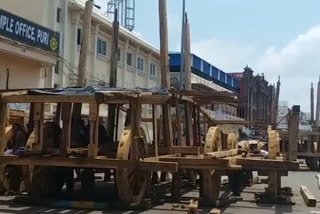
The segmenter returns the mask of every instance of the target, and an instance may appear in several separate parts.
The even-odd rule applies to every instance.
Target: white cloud
[[[205,40],[192,44],[193,52],[204,58],[221,69],[227,72],[237,72],[242,71],[244,66],[248,64],[257,73],[264,73],[268,81],[272,83],[276,82],[279,75],[281,76],[281,86],[280,99],[289,101],[289,105],[301,105],[303,111],[309,111],[310,107],[310,85],[313,81],[315,86],[319,78],[320,70],[320,25],[314,27],[290,41],[282,47],[270,47],[263,51],[261,46],[255,43],[247,45],[240,44],[236,42],[213,39]]]
[[[305,33],[300,35],[295,39],[289,42],[282,48],[271,47],[265,53],[257,62],[255,67],[257,71],[264,73],[267,79],[274,82],[279,74],[281,77],[281,92],[280,98],[283,100],[288,100],[290,105],[301,105],[303,110],[309,112],[310,106],[310,85],[313,81],[315,85],[318,80],[320,72],[320,62],[319,58],[320,54],[320,25],[319,25],[312,28]]]

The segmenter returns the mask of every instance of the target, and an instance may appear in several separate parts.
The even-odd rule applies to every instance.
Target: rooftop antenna
[[[107,6],[107,10],[105,14],[109,19],[114,20],[115,12],[117,8],[118,11],[118,19],[120,24],[124,27],[130,31],[133,31],[135,27],[135,0],[109,0]]]

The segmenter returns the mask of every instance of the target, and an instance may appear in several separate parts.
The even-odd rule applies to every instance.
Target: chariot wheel
[[[201,196],[202,195],[206,201],[207,201],[214,204],[218,200],[220,191],[221,183],[221,176],[219,170],[202,170],[201,176],[202,178],[202,188],[201,186],[202,192]],[[210,127],[208,131],[205,144],[204,153],[209,152],[213,152],[220,151],[222,150],[222,146],[220,129],[217,127]]]
[[[207,133],[205,145],[204,150],[205,154],[206,152],[210,152],[221,151],[222,149],[221,135],[220,130],[218,127],[210,127]]]
[[[237,135],[234,133],[230,133],[228,134],[227,143],[227,149],[229,150],[238,148],[237,147]]]
[[[132,169],[126,168],[115,169],[116,173],[116,183],[118,196],[120,200],[131,205],[138,205],[142,200],[149,186],[150,182],[150,172],[139,171],[134,168]],[[117,152],[117,159],[126,160],[139,160],[147,155],[147,143],[144,131],[141,127],[139,130],[139,137],[134,137],[131,127],[127,129],[125,129],[120,139]],[[135,139],[137,139],[138,147],[137,149],[132,149],[133,141]]]

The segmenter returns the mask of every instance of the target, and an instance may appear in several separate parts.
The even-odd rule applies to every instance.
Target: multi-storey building
[[[230,73],[231,76],[239,81],[240,94],[241,104],[240,113],[239,111],[240,116],[251,122],[249,123],[258,127],[262,127],[266,128],[266,124],[267,125],[272,123],[272,111],[274,103],[275,91],[275,87],[269,84],[265,79],[263,74],[254,76],[253,74],[253,70],[246,65],[243,72],[239,73]]]
[[[21,7],[21,1],[17,0],[3,0],[1,3],[1,8],[52,30],[60,34],[59,55],[58,65],[55,70],[47,74],[47,78],[51,80],[52,86],[58,87],[62,87],[75,85],[77,76],[77,69],[82,39],[82,31],[83,23],[82,18],[84,11],[85,0],[30,0]],[[130,88],[139,87],[150,88],[159,86],[160,82],[159,50],[154,47],[131,32],[120,26],[119,45],[118,86]],[[110,73],[111,36],[112,28],[112,21],[106,18],[99,9],[94,8],[91,31],[91,35],[89,48],[86,79],[88,85],[108,85]],[[25,87],[43,87],[35,77],[33,85],[25,85]],[[36,58],[44,57],[44,54],[40,54]],[[57,60],[53,59],[53,66]],[[49,83],[46,87],[50,87]]]
[[[47,47],[42,44],[38,45],[41,48],[33,48],[32,43],[27,42],[20,47],[16,48],[16,42],[12,36],[4,42],[2,36],[0,39],[0,70],[5,76],[7,67],[6,63],[10,61],[12,68],[9,68],[11,73],[9,88],[43,88],[75,86],[77,78],[80,49],[82,41],[83,23],[83,17],[85,5],[85,0],[29,0],[25,3],[20,0],[1,0],[1,9],[22,17],[35,25],[40,25],[45,27],[49,35],[55,34],[57,48],[54,51],[50,50],[45,52]],[[119,28],[119,47],[117,81],[117,87],[132,88],[140,87],[143,88],[152,88],[160,86],[160,51],[150,44],[133,33],[122,27]],[[109,86],[112,31],[112,20],[109,20],[98,8],[94,7],[92,18],[92,22],[88,53],[86,84],[93,86]],[[22,57],[15,59],[16,55],[9,60],[2,56],[15,51],[21,53]],[[146,105],[143,112],[145,118],[150,116],[150,107]],[[105,107],[101,107],[100,115],[106,116],[107,112]],[[120,120],[120,124],[123,124],[125,114],[121,111]],[[83,114],[87,114],[89,108],[83,107]],[[1,82],[4,83],[6,78],[1,78]],[[51,36],[48,47],[51,48],[50,44]],[[19,50],[12,50],[15,48]],[[5,88],[2,84],[1,87]]]

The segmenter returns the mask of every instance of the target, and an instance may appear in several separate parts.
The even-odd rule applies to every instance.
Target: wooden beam
[[[148,171],[153,171],[176,172],[178,169],[178,165],[174,162],[162,162],[144,161],[122,160],[100,156],[96,157],[96,159],[86,158],[79,158],[52,156],[22,156],[20,157],[12,155],[7,155],[3,156],[0,156],[0,162],[5,165],[16,165],[25,166],[29,165],[40,166],[58,166],[65,167],[88,168],[99,168],[103,169],[110,168],[114,169],[125,168],[137,168],[137,170]]]
[[[238,155],[238,149],[230,149],[232,150],[223,151],[213,152],[205,153],[204,156],[205,159],[209,159],[220,158],[229,157]]]
[[[302,185],[300,188],[300,192],[305,202],[308,207],[316,207],[316,203],[317,203],[316,199],[312,194],[308,188],[306,186]]]
[[[6,136],[5,130],[6,130],[7,112],[8,108],[6,103],[0,103],[0,155],[4,155],[5,150],[6,146],[6,140],[5,134]],[[1,96],[0,99],[1,101]]]
[[[258,169],[256,170],[263,169],[268,169],[273,170],[271,169],[284,170],[297,170],[299,167],[299,163],[297,162],[293,162],[278,160],[265,159],[245,158],[236,158],[236,163],[237,165],[241,165],[244,169]]]
[[[199,155],[200,153],[200,147],[194,146],[173,146],[172,148],[172,152],[175,153],[177,153],[183,155]]]

